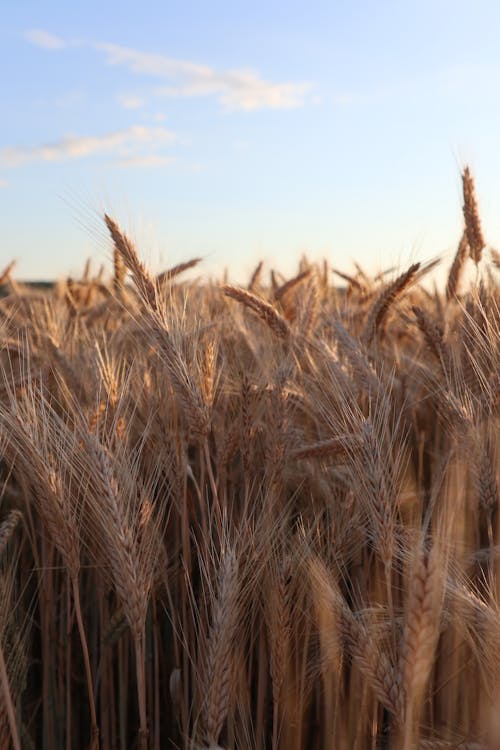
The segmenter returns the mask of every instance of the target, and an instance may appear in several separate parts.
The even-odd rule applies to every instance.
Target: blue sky
[[[468,161],[476,177],[486,237],[492,245],[500,245],[500,5],[494,2],[429,1],[411,2],[260,2],[99,2],[92,0],[73,6],[52,0],[26,0],[3,4],[0,34],[0,78],[4,117],[0,118],[0,266],[16,257],[19,278],[48,278],[81,271],[86,258],[109,263],[109,245],[98,216],[106,209],[136,237],[141,252],[156,270],[201,254],[205,272],[216,276],[228,265],[233,279],[242,280],[261,257],[291,274],[303,252],[349,271],[354,260],[371,269],[453,254],[461,233],[460,167]]]

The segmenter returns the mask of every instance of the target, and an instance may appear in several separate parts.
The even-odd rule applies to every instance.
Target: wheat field
[[[444,290],[424,284],[436,261],[369,276],[357,265],[354,274],[303,260],[294,279],[258,266],[245,288],[201,280],[183,281],[182,273],[198,264],[197,258],[154,277],[142,261],[140,251],[111,216],[103,216],[114,255],[114,277],[93,276],[88,267],[81,278],[60,281],[50,291],[36,291],[16,281],[11,265],[1,275],[0,331],[0,749],[205,750],[498,750],[500,743],[500,529],[499,513],[500,256],[483,238],[473,179],[467,167],[462,173],[464,229]]]

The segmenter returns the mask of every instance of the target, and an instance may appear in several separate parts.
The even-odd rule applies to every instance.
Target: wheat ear
[[[283,686],[286,678],[290,646],[290,631],[292,606],[291,597],[291,568],[290,559],[286,558],[280,562],[275,561],[271,575],[271,580],[264,605],[265,609],[270,650],[270,670],[272,683],[273,701],[273,748],[278,748],[279,720],[279,711]]]
[[[420,263],[415,263],[406,271],[398,277],[381,292],[374,301],[368,313],[364,329],[361,338],[365,345],[369,345],[382,325],[391,307],[395,302],[414,281],[420,267]]]
[[[311,270],[310,269],[303,271],[283,284],[274,291],[274,299],[278,301],[284,297],[288,292],[300,283],[305,279],[311,274]]]
[[[465,224],[465,231],[470,251],[470,255],[476,264],[481,261],[482,251],[486,244],[482,232],[476,196],[474,180],[470,173],[468,165],[462,173],[463,199],[464,200],[463,209]]]
[[[360,436],[353,434],[346,434],[337,437],[324,440],[295,449],[291,451],[291,457],[299,459],[316,458],[320,459],[341,457],[347,454],[348,452],[361,446],[361,441]]]
[[[180,263],[161,273],[156,277],[157,284],[163,284],[170,281],[177,276],[190,269],[196,266],[200,263],[202,259],[197,257],[185,262]]]
[[[450,359],[450,353],[444,338],[442,329],[432,321],[426,312],[421,308],[413,305],[412,309],[416,319],[419,328],[422,333],[427,344],[440,363],[443,373],[446,377],[448,370]]]
[[[327,658],[333,662],[333,666],[337,669],[339,656],[339,635],[343,639],[354,662],[361,673],[366,679],[380,703],[396,717],[400,715],[402,703],[399,678],[387,655],[373,639],[369,629],[354,616],[325,565],[319,558],[314,558],[310,564],[309,569],[319,623],[332,621],[337,623],[340,632],[321,633]],[[325,618],[325,610],[332,614]]]
[[[18,525],[22,520],[22,513],[16,509],[12,509],[9,513],[4,521],[0,525],[0,559],[12,536]]]
[[[500,269],[500,252],[493,248],[490,248],[490,251],[491,261],[493,265],[496,269]]]
[[[126,273],[126,267],[121,253],[115,244],[113,251],[113,264],[114,268],[113,287],[115,293],[120,294],[122,291],[125,283]]]
[[[263,261],[260,261],[255,268],[250,278],[248,285],[248,291],[254,293],[258,289],[260,282],[262,271],[263,265]]]
[[[277,311],[272,305],[253,294],[240,288],[225,284],[222,288],[225,295],[234,299],[254,311],[269,327],[279,338],[285,339],[289,337],[290,331],[287,321]]]
[[[211,744],[217,744],[229,709],[232,667],[232,652],[238,619],[238,562],[234,550],[229,548],[224,551],[221,565],[218,591],[214,606],[213,618],[207,645],[207,657],[204,675],[204,691],[205,701],[203,709],[203,723],[207,738]]]
[[[421,702],[430,674],[435,655],[435,651],[439,633],[445,568],[444,561],[439,553],[439,546],[436,541],[429,553],[422,542],[418,548],[410,582],[410,589],[403,638],[401,672],[406,698],[406,705],[404,731],[404,750],[411,750]]]
[[[123,260],[124,264],[132,274],[135,283],[142,297],[154,311],[157,306],[156,283],[139,258],[135,247],[132,242],[122,231],[116,221],[105,213],[104,219],[114,243],[115,248]]]
[[[16,260],[12,260],[3,270],[0,274],[0,286],[1,286],[7,283],[9,279],[11,272],[16,264]]]
[[[451,267],[449,272],[446,289],[446,297],[448,301],[454,298],[457,294],[458,288],[469,250],[469,246],[466,232],[465,230],[460,241]]]

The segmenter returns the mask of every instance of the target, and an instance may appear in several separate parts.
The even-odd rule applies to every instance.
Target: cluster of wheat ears
[[[498,504],[500,354],[499,255],[483,239],[472,176],[463,170],[464,230],[443,294],[420,283],[435,262],[369,278],[359,266],[353,275],[303,261],[297,275],[288,281],[275,271],[264,280],[260,263],[246,288],[202,281],[183,282],[181,276],[197,259],[155,276],[145,267],[132,241],[112,218],[104,216],[114,249],[114,278],[85,274],[42,293],[17,283],[8,267],[0,280],[5,292],[0,311],[0,748],[138,750],[171,748],[244,750],[487,749],[500,747],[500,526]]]

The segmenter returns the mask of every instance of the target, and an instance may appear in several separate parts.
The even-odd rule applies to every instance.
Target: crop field
[[[500,254],[487,244],[487,228],[481,225],[472,176],[466,167],[462,173],[464,230],[442,289],[427,282],[438,261],[385,271],[371,278],[357,265],[354,272],[302,260],[296,276],[289,279],[259,264],[244,288],[182,275],[199,264],[197,259],[152,276],[137,247],[112,217],[102,216],[114,257],[114,274],[61,280],[50,289],[33,289],[16,280],[12,266],[1,273],[0,328],[0,750],[96,750],[497,750],[500,746],[500,522],[498,513],[500,450]]]

